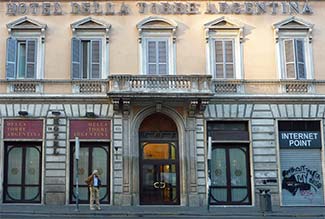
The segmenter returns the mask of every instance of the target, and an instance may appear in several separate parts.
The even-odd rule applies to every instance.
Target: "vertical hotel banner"
[[[106,140],[111,139],[111,121],[109,120],[70,120],[70,139],[74,139],[75,137],[79,137],[79,139],[99,139]]]
[[[4,139],[12,139],[16,140],[23,139],[42,139],[43,135],[43,121],[41,120],[33,120],[13,119],[7,119],[9,120],[4,120]]]

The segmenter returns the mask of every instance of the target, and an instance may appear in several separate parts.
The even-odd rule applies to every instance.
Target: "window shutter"
[[[99,40],[91,40],[91,78],[93,79],[97,79],[101,78],[101,54],[102,44],[101,40],[97,39]]]
[[[81,77],[81,67],[80,63],[81,59],[81,40],[76,38],[72,38],[72,64],[71,68],[72,75],[72,79],[80,79]]]
[[[167,41],[159,41],[158,44],[158,74],[163,75],[164,75],[168,73],[168,66],[167,62],[168,58],[168,54]]]
[[[17,40],[14,38],[11,37],[7,39],[7,55],[6,53],[7,58],[6,63],[6,78],[9,79],[14,79],[16,75],[16,60],[17,54],[16,56],[17,50]]]
[[[234,77],[234,65],[233,42],[228,40],[229,41],[224,41],[225,49],[225,68],[226,73],[225,77],[229,79],[233,79]]]
[[[215,72],[216,76],[216,78],[224,78],[224,70],[223,65],[224,61],[223,46],[223,42],[220,40],[216,40],[215,43],[215,54],[216,68]]]
[[[157,54],[156,41],[148,41],[147,44],[147,61],[148,65],[147,70],[147,74],[157,74]]]
[[[36,69],[37,51],[36,49],[37,45],[36,40],[27,40],[26,43],[27,48],[26,51],[26,78],[35,78],[36,74]]]
[[[289,39],[291,40],[284,40],[285,54],[285,63],[286,75],[287,79],[291,79],[295,78],[295,70],[294,53],[294,45],[293,40]]]
[[[304,49],[304,41],[302,40],[295,40],[296,44],[296,62],[298,75],[298,79],[306,79],[305,66]]]

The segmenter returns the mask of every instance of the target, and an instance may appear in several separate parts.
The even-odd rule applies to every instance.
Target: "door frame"
[[[110,142],[102,141],[104,142],[90,142],[88,141],[84,142],[80,142],[80,148],[83,147],[87,147],[88,149],[88,153],[90,147],[86,145],[92,145],[96,147],[103,146],[107,146],[107,161],[106,159],[107,165],[107,193],[105,196],[105,198],[107,194],[107,200],[109,201],[105,202],[101,201],[101,203],[106,204],[110,204],[111,202],[111,173],[111,155],[110,151],[111,149]],[[68,188],[69,186],[68,199],[68,204],[74,204],[75,202],[74,203],[72,199],[73,193],[73,186],[74,188],[73,181],[73,177],[74,170],[73,172],[74,164],[73,166],[74,160],[74,154],[73,150],[75,147],[75,142],[71,141],[69,150],[70,154],[69,173],[69,181]],[[88,199],[86,202],[79,200],[80,205],[81,204],[89,204],[89,191],[88,194]],[[92,157],[88,157],[88,163],[92,162]],[[90,166],[87,168],[90,169]],[[86,171],[89,172],[89,170]],[[92,168],[91,171],[92,173]],[[81,186],[80,184],[79,187]]]
[[[219,143],[213,143],[212,146],[212,152],[214,148],[221,148],[226,149],[225,160],[226,158],[226,171],[227,185],[222,187],[226,187],[227,191],[227,201],[225,202],[221,202],[219,203],[215,200],[214,204],[213,202],[212,204],[210,200],[210,205],[251,205],[252,203],[252,198],[251,179],[250,158],[250,148],[248,143],[223,143],[217,142]],[[229,196],[231,200],[231,190],[233,187],[231,186],[231,182],[230,163],[229,149],[238,148],[238,149],[243,147],[247,148],[246,149],[246,155],[245,153],[246,163],[246,173],[247,187],[246,185],[248,196],[248,203],[245,203],[228,201]],[[212,192],[211,194],[211,199],[213,199]],[[211,186],[211,189],[213,189],[213,186]],[[217,187],[215,188],[220,187],[222,186],[216,186]]]
[[[178,135],[176,131],[172,132],[168,131],[170,132],[143,132],[143,135],[146,136],[148,133],[150,137],[145,137],[141,136],[140,131],[139,134],[139,177],[140,175],[139,182],[139,204],[142,205],[180,205],[180,198],[181,200],[180,191],[180,168],[178,139]],[[167,203],[162,201],[157,203],[143,203],[142,198],[143,186],[143,182],[142,180],[144,176],[142,169],[142,168],[144,164],[160,164],[158,165],[174,164],[176,167],[176,188],[177,202],[173,203]],[[143,157],[143,151],[142,144],[143,142],[158,143],[163,143],[170,144],[171,142],[175,143],[176,160],[167,159],[169,160],[144,160]],[[169,135],[173,137],[167,137],[163,138],[162,136],[167,136],[165,135]]]
[[[42,203],[43,199],[42,190],[42,185],[43,175],[42,171],[43,167],[43,153],[42,142],[40,141],[19,141],[15,142],[9,141],[5,141],[4,144],[3,152],[4,156],[4,161],[3,166],[4,164],[3,181],[3,192],[2,197],[3,203],[34,203],[38,204]],[[39,192],[39,201],[30,201],[26,200],[16,201],[6,201],[6,198],[5,198],[8,186],[8,161],[9,157],[7,155],[7,147],[11,145],[15,147],[18,147],[25,148],[33,146],[37,146],[40,148],[39,153],[39,178],[38,182]],[[25,154],[26,156],[26,150],[23,150],[22,153],[22,165],[25,169],[26,167],[26,159]],[[22,171],[22,180],[24,180],[25,174],[26,171]],[[21,190],[22,194],[24,191],[25,185],[21,185],[22,191]]]

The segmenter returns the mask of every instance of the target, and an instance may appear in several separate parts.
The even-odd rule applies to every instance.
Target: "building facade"
[[[67,205],[76,203],[76,188],[78,184],[80,203],[87,203],[89,199],[88,189],[84,181],[93,169],[98,169],[102,179],[101,202],[108,205],[127,206],[166,205],[206,207],[208,203],[217,206],[258,206],[260,190],[270,189],[273,206],[324,206],[324,122],[325,98],[322,46],[325,41],[325,26],[323,20],[324,1],[237,1],[167,1],[86,1],[82,2],[62,1],[37,1],[15,2],[0,2],[0,96],[0,204],[18,203]],[[80,154],[77,167],[75,156],[76,136],[80,141]]]

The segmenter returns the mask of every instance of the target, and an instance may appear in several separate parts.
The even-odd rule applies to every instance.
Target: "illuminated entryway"
[[[139,129],[140,151],[140,204],[149,205],[176,205],[180,204],[179,172],[178,141],[177,128],[174,122],[170,118],[163,114],[159,113],[156,113],[144,119]]]

